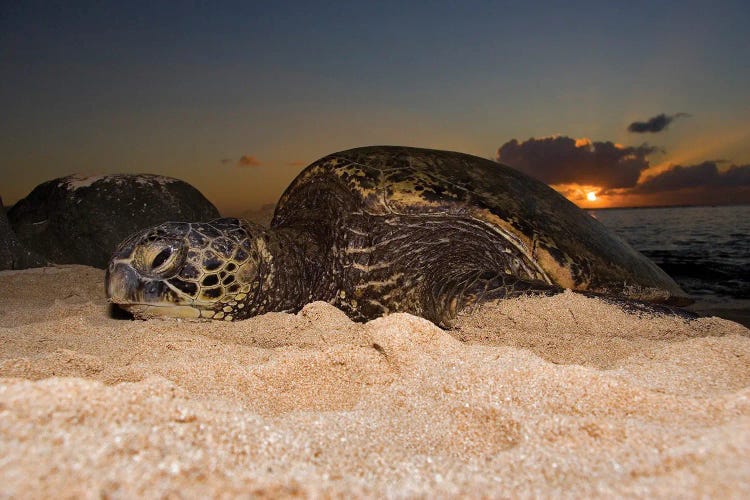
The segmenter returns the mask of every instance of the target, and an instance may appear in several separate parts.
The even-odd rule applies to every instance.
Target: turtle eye
[[[172,247],[166,247],[157,254],[153,260],[151,264],[151,270],[155,270],[164,264],[169,258],[172,254]]]
[[[186,252],[185,248],[177,242],[165,241],[153,241],[147,242],[139,248],[137,256],[133,263],[137,270],[146,276],[153,278],[165,278],[172,275],[177,271],[184,260]]]

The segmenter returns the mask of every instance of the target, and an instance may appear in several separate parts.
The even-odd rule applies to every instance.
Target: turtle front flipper
[[[541,295],[550,296],[564,292],[565,288],[556,285],[534,280],[524,280],[506,272],[480,271],[471,271],[455,276],[450,276],[431,287],[427,308],[433,321],[443,328],[450,328],[458,315],[471,313],[483,303],[527,295]],[[617,306],[629,313],[656,315],[673,315],[689,320],[698,318],[698,314],[673,306],[647,302],[587,291],[574,291],[584,296],[598,299]]]
[[[564,292],[564,288],[536,280],[525,280],[503,271],[498,272],[488,271],[470,271],[455,275],[445,277],[430,288],[427,302],[431,320],[443,328],[450,328],[458,314],[470,312],[483,303],[526,295],[553,295]]]

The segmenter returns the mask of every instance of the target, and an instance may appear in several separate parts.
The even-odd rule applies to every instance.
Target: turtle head
[[[136,233],[121,243],[110,260],[105,279],[106,294],[109,301],[130,312],[137,318],[164,316],[188,318],[208,318],[228,320],[243,318],[256,314],[254,304],[260,285],[263,253],[258,246],[265,229],[240,219],[224,218],[202,223],[168,222]]]

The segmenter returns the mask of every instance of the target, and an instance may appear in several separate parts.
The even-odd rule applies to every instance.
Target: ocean
[[[750,326],[750,205],[731,206],[672,207],[589,210],[589,213],[659,265],[697,302],[689,308],[703,314],[712,314],[734,320]]]

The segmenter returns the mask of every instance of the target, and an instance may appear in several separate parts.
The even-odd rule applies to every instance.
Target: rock
[[[9,222],[2,201],[0,197],[0,270],[21,269],[46,266],[47,262],[43,257],[32,252],[25,248],[14,233]]]
[[[9,210],[8,218],[18,238],[26,247],[43,255],[52,262],[62,264],[81,264],[104,268],[118,243],[136,231],[168,221],[204,221],[219,217],[219,211],[197,189],[185,182],[177,179],[149,174],[121,174],[89,176],[75,174],[41,184]]]

